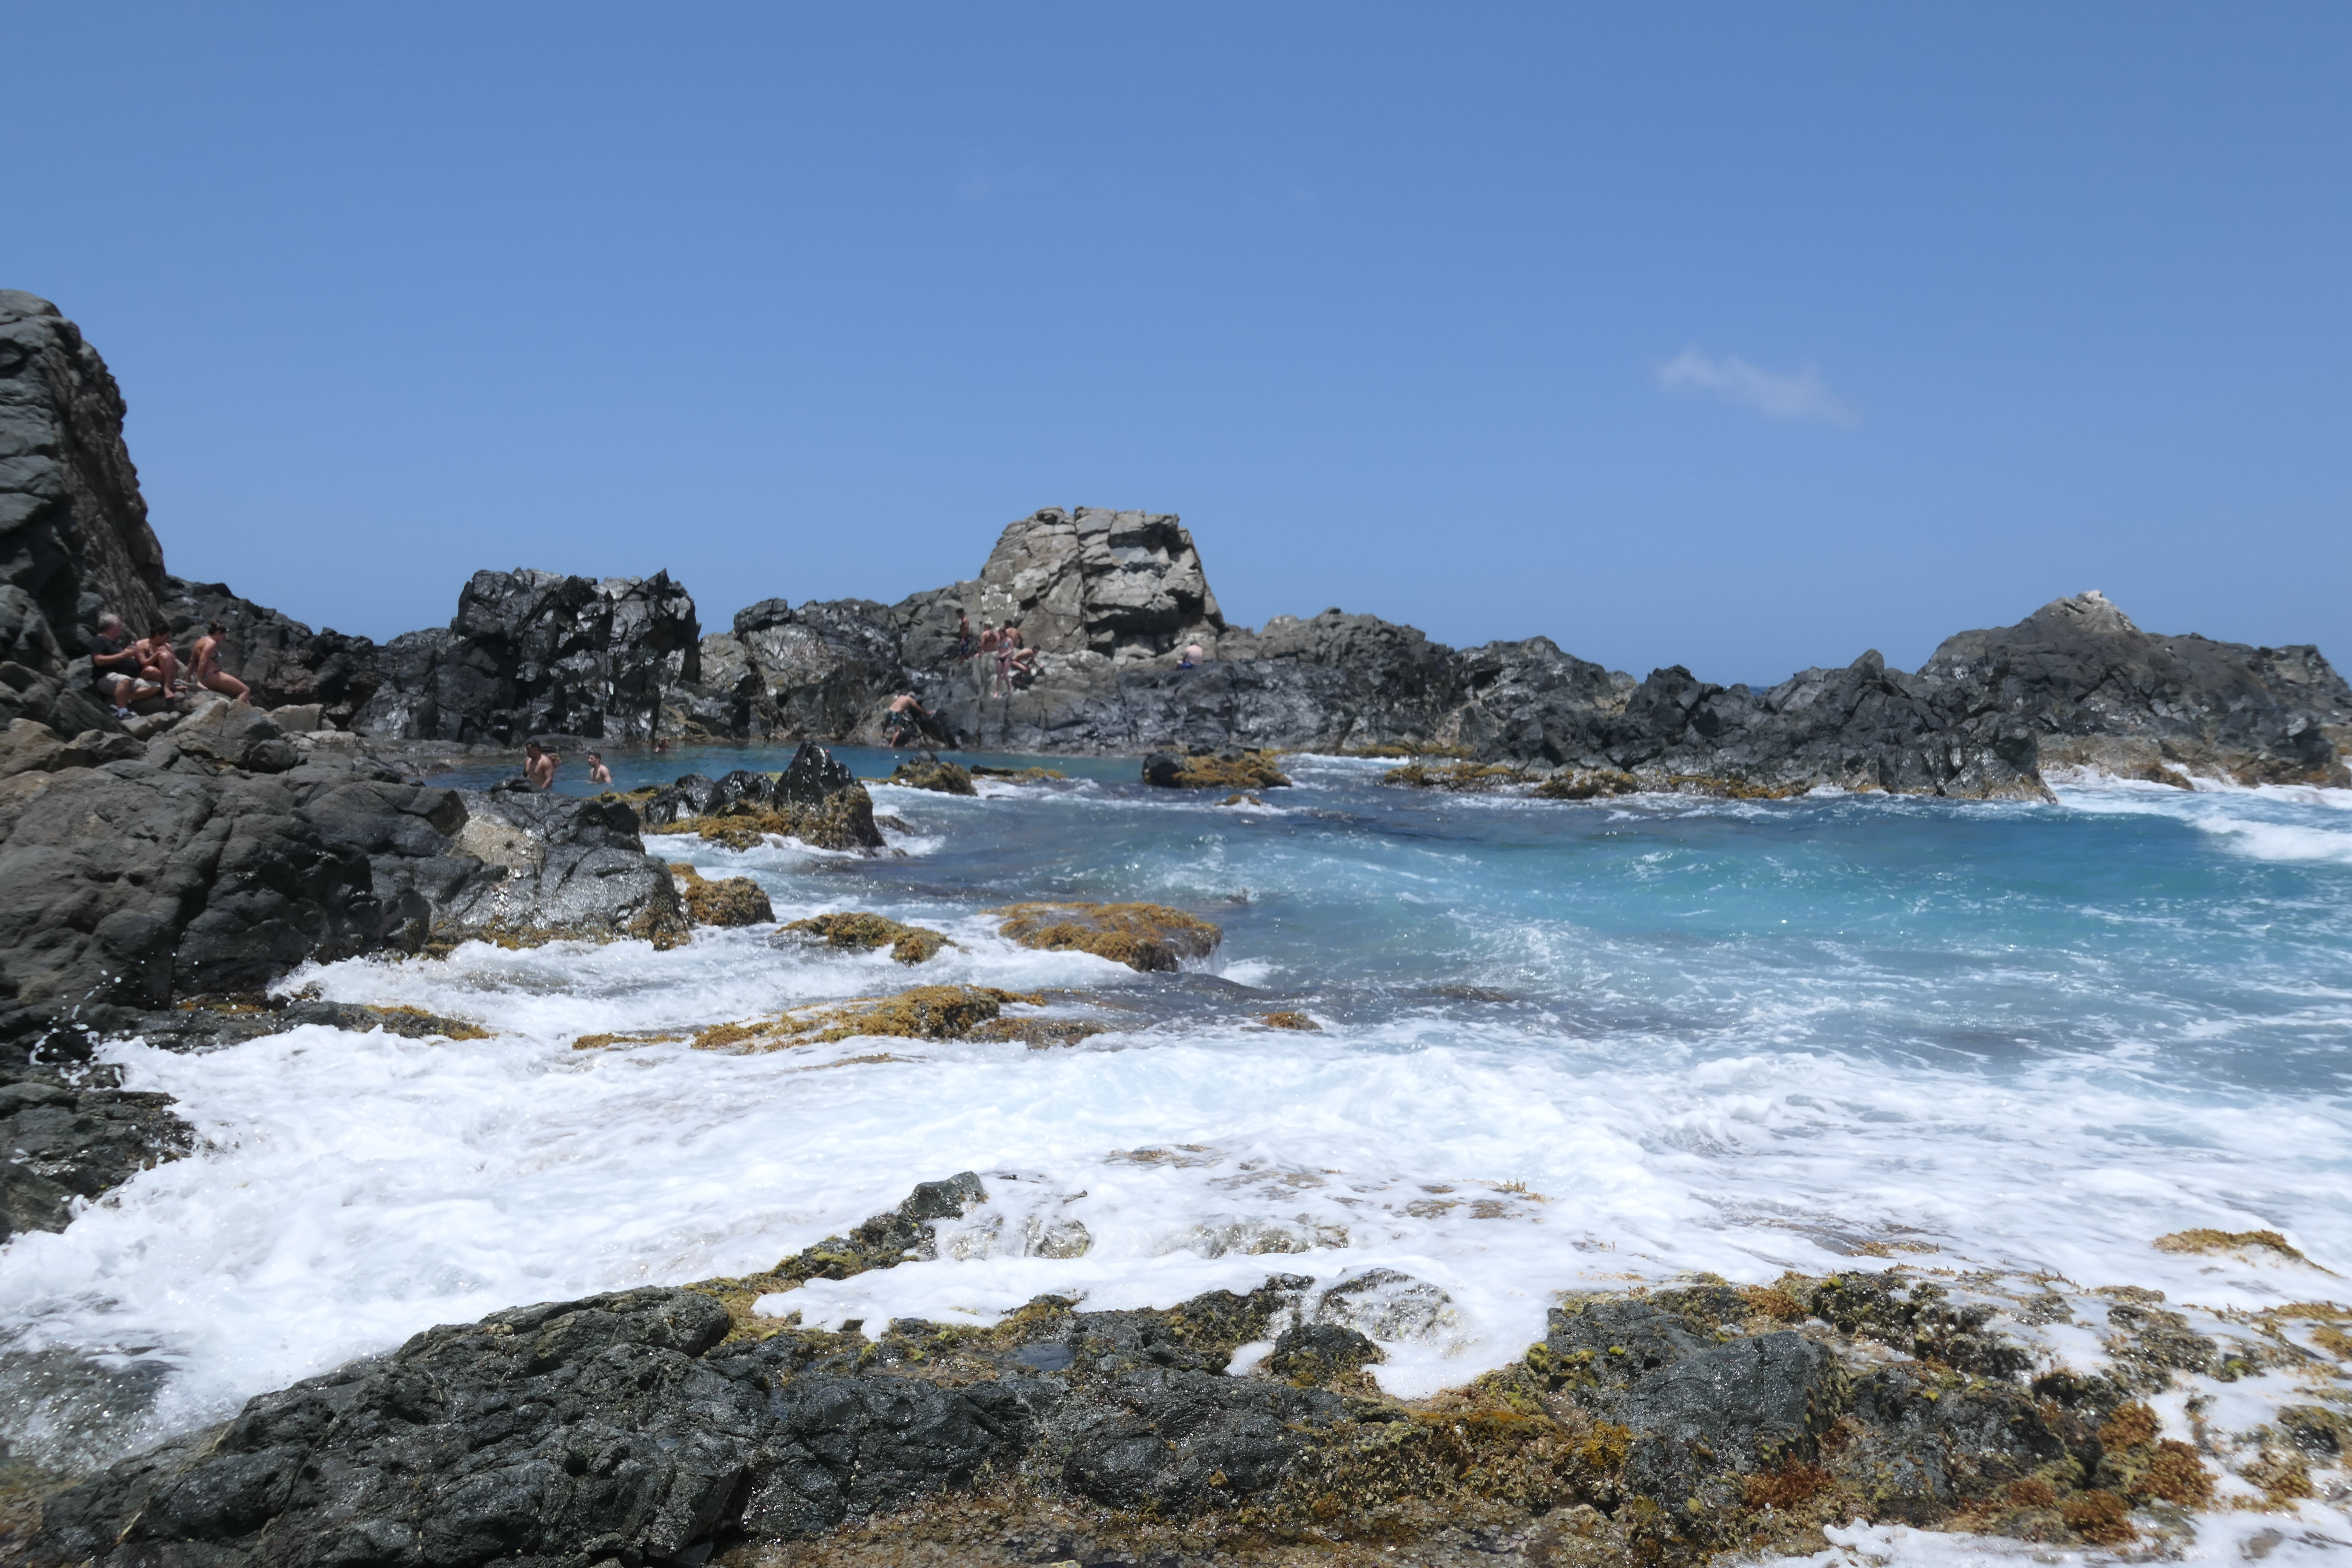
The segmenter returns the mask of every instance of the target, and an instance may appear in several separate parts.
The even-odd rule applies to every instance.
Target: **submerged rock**
[[[1270,752],[1229,750],[1221,753],[1197,752],[1183,754],[1154,752],[1145,757],[1140,768],[1143,783],[1162,788],[1244,790],[1290,786],[1290,780],[1279,771]]]
[[[957,763],[943,762],[931,753],[898,764],[887,782],[893,784],[951,795],[970,796],[976,795],[973,772]],[[993,773],[1002,770],[981,770]]]
[[[1047,951],[1081,951],[1109,959],[1141,972],[1174,972],[1185,959],[1205,959],[1222,942],[1222,928],[1185,912],[1153,903],[1023,903],[983,912],[1003,918],[1000,933],[1024,946]]]
[[[869,912],[847,912],[817,916],[790,922],[777,934],[781,940],[862,952],[887,944],[896,962],[909,965],[925,963],[944,948],[954,944],[942,933],[921,927],[909,926]]]

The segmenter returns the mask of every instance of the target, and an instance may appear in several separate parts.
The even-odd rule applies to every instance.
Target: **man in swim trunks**
[[[590,783],[610,784],[613,781],[613,775],[598,752],[592,751],[588,753]]]
[[[922,707],[915,695],[910,692],[896,696],[887,706],[886,746],[895,749],[901,745],[907,733],[912,731],[919,739],[922,731],[921,719],[929,717],[929,711]]]
[[[534,789],[543,792],[551,788],[558,760],[555,755],[543,750],[534,740],[526,743],[524,772],[527,780]]]
[[[91,639],[90,649],[94,686],[110,703],[117,719],[130,718],[132,704],[161,694],[161,688],[139,678],[142,658],[119,616],[109,614],[101,619],[98,635]]]
[[[225,634],[225,625],[217,619],[209,622],[205,635],[197,639],[192,651],[191,680],[194,686],[228,695],[236,702],[249,702],[249,689],[243,681],[224,672],[219,664],[220,641]]]

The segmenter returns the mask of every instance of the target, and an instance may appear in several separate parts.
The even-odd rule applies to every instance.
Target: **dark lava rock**
[[[849,768],[819,745],[803,742],[776,782],[772,796],[777,803],[796,805],[820,805],[830,796],[854,787],[856,781]]]
[[[70,1016],[79,1029],[133,1029],[177,998],[259,991],[297,964],[389,949],[412,952],[476,938],[526,943],[562,937],[680,939],[687,929],[666,863],[646,855],[626,806],[516,792],[459,792],[415,784],[374,758],[312,753],[287,770],[265,774],[225,768],[164,741],[150,744],[148,758],[33,777],[46,786],[0,819],[0,879],[13,893],[0,907],[0,1066]]]
[[[1355,1330],[1327,1323],[1301,1323],[1291,1326],[1279,1336],[1262,1365],[1268,1374],[1297,1384],[1321,1384],[1384,1361],[1386,1356],[1370,1339]]]
[[[22,291],[0,289],[0,726],[19,717],[45,724],[62,735],[118,730],[111,710],[91,689],[87,655],[100,614],[114,610],[142,633],[154,623],[163,585],[163,552],[151,527],[121,433],[125,405],[100,356],[51,303]]]
[[[1100,1526],[1151,1529],[1219,1520],[1289,1540],[1335,1528],[1404,1541],[1475,1526],[1509,1533],[1549,1515],[1627,1559],[1683,1563],[1738,1542],[1790,1544],[1811,1522],[1861,1517],[1937,1525],[1972,1507],[2043,1542],[2070,1542],[2131,1500],[2210,1495],[2192,1450],[2155,1443],[2156,1417],[2105,1378],[2017,1383],[1859,1355],[1830,1330],[1745,1331],[1747,1298],[1721,1285],[1572,1301],[1525,1361],[1423,1406],[1319,1385],[1378,1357],[1362,1335],[1324,1325],[1284,1331],[1262,1375],[1228,1376],[1234,1351],[1297,1320],[1308,1278],[1276,1275],[1245,1296],[1215,1290],[1168,1309],[1090,1311],[1045,1295],[984,1330],[899,1319],[872,1340],[751,1315],[752,1296],[932,1254],[931,1228],[987,1201],[978,1178],[967,1173],[918,1188],[898,1206],[757,1277],[539,1305],[420,1334],[395,1352],[250,1401],[235,1420],[121,1462],[49,1501],[28,1559],[41,1568],[385,1563],[416,1568],[698,1563],[717,1548],[811,1537],[952,1490],[985,1487],[996,1529],[1050,1531],[1079,1502]]]
[[[520,568],[510,572],[478,571],[460,593],[457,612],[447,627],[406,634],[383,647],[377,686],[353,721],[358,730],[399,738],[513,742],[549,731],[607,740],[642,740],[677,729],[662,712],[672,689],[699,682],[699,628],[692,598],[663,572],[652,577],[596,580]]]
[[[39,1078],[24,1077],[0,1082],[0,1243],[25,1230],[63,1231],[70,1218],[74,1198],[96,1198],[148,1166],[186,1152],[193,1142],[192,1130],[168,1110],[173,1100],[165,1095],[75,1086]]]
[[[1738,1340],[1688,1354],[1636,1380],[1611,1410],[1635,1436],[1623,1472],[1625,1484],[1638,1493],[1685,1507],[1712,1489],[1723,1492],[1706,1502],[1718,1510],[1736,1500],[1736,1478],[1818,1457],[1818,1437],[1843,1409],[1843,1373],[1829,1349],[1798,1332],[1785,1331]]]

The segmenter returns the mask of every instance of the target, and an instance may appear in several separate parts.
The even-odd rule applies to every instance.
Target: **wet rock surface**
[[[1442,1560],[1474,1542],[1491,1562],[1696,1562],[1730,1550],[1805,1546],[1823,1524],[1862,1518],[1988,1530],[2057,1544],[2113,1543],[2211,1496],[2211,1477],[2124,1384],[2104,1377],[1973,1376],[1935,1360],[1887,1360],[1811,1310],[1853,1290],[1851,1276],[1740,1289],[1706,1281],[1642,1296],[1572,1296],[1523,1360],[1427,1402],[1390,1399],[1361,1375],[1382,1356],[1374,1340],[1311,1309],[1308,1279],[1277,1274],[1244,1296],[1216,1290],[1167,1309],[1095,1311],[1044,1295],[989,1329],[898,1320],[874,1335],[805,1327],[788,1308],[799,1286],[937,1256],[940,1234],[989,1199],[970,1172],[919,1186],[901,1205],[753,1276],[523,1308],[418,1335],[397,1352],[254,1400],[231,1422],[123,1462],[47,1504],[31,1562],[123,1563],[691,1562],[798,1540],[825,1561],[855,1562],[893,1542],[981,1563],[1034,1560],[1040,1541],[1085,1542],[1114,1561],[1280,1560],[1294,1551],[1370,1538]],[[1936,1287],[1896,1284],[1878,1298],[1933,1308]],[[1272,1342],[1247,1375],[1231,1373],[1236,1350]],[[1409,1297],[1413,1280],[1376,1280],[1374,1295]]]
[[[774,775],[739,769],[714,782],[698,774],[683,775],[668,787],[604,798],[626,803],[649,834],[689,835],[738,850],[757,847],[772,836],[796,838],[816,848],[871,852],[886,847],[868,793],[844,764],[814,742],[803,742],[785,769]]]
[[[0,1073],[0,1242],[26,1230],[62,1231],[72,1216],[75,1199],[96,1199],[144,1168],[186,1152],[193,1143],[193,1131],[170,1111],[171,1097],[68,1083],[52,1077]]]

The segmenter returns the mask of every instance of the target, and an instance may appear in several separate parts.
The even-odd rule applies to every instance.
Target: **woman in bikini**
[[[206,633],[194,645],[192,677],[194,686],[226,694],[236,701],[249,703],[249,689],[244,682],[224,671],[219,666],[219,646],[226,628],[221,621],[214,620],[208,624]]]

